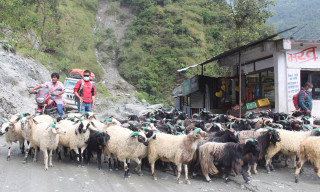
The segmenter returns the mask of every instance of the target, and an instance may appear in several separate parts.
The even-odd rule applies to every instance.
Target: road
[[[68,157],[59,162],[56,155],[53,158],[53,167],[46,171],[44,169],[42,152],[38,153],[38,161],[34,162],[29,158],[28,164],[22,164],[23,155],[20,152],[17,144],[13,144],[13,149],[11,153],[11,160],[6,161],[7,151],[7,144],[5,143],[4,136],[0,136],[0,191],[3,192],[21,191],[25,192],[38,191],[52,191],[56,192],[61,191],[121,191],[153,192],[178,191],[182,192],[215,191],[284,191],[288,192],[293,191],[319,191],[320,181],[315,174],[311,165],[306,165],[303,173],[300,178],[300,183],[296,184],[294,181],[294,169],[290,168],[286,168],[281,164],[275,164],[276,170],[268,175],[263,167],[258,168],[259,173],[252,176],[250,184],[245,184],[241,176],[234,177],[230,177],[232,181],[227,184],[220,177],[214,177],[212,183],[207,183],[202,175],[192,180],[190,185],[184,184],[176,184],[176,179],[172,172],[163,172],[157,169],[158,181],[153,181],[150,173],[147,169],[143,170],[144,176],[139,176],[132,173],[129,180],[124,180],[123,176],[124,172],[121,170],[109,172],[105,163],[102,170],[97,170],[97,164],[92,158],[91,164],[81,168],[76,166],[76,162],[71,162]]]

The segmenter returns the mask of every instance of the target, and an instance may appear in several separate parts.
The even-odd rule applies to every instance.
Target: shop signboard
[[[295,110],[293,103],[293,96],[299,92],[300,90],[300,69],[287,69],[287,84],[288,106],[288,111],[292,111]]]
[[[313,46],[304,46],[301,48],[297,49],[293,49],[286,52],[286,56],[287,64],[288,68],[320,68],[319,55],[320,57],[320,46],[316,45],[311,45]]]

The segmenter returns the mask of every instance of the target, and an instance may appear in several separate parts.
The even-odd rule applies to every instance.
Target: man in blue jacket
[[[301,90],[298,96],[298,104],[301,111],[302,113],[303,111],[306,115],[310,115],[312,110],[312,100],[310,94],[312,91],[313,85],[310,81],[306,82],[304,86]]]

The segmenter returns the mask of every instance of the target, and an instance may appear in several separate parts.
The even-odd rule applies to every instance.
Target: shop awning
[[[282,33],[286,32],[295,28],[297,27],[295,26],[277,33],[274,34],[267,37],[253,42],[248,44],[231,49],[222,53],[218,55],[216,55],[205,61],[201,63],[196,64],[188,67],[177,70],[178,72],[182,72],[192,68],[196,67],[200,65],[204,65],[211,62],[221,59],[227,56],[231,55],[249,47],[251,47],[265,41],[273,38],[277,36]]]

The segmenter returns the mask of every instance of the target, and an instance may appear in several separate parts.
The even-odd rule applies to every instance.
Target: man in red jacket
[[[85,70],[83,74],[83,79],[79,80],[76,84],[74,88],[74,92],[76,96],[78,99],[78,112],[82,114],[85,112],[92,112],[94,109],[94,104],[96,93],[95,95],[96,92],[94,84],[91,82],[90,81],[90,77],[91,73],[89,70]],[[81,112],[80,110],[81,108]]]

